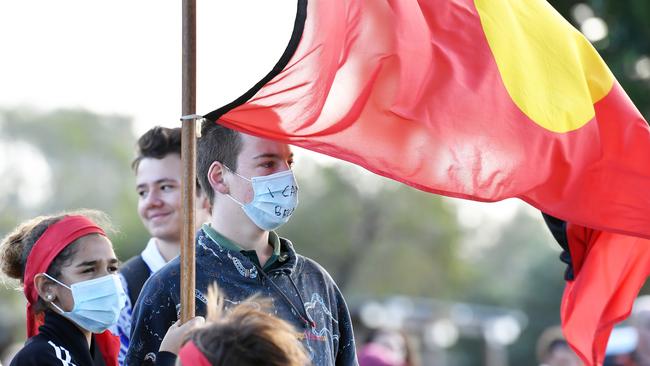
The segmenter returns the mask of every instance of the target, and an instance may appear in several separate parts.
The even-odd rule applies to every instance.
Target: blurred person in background
[[[644,295],[637,298],[633,306],[633,307],[630,319],[630,324],[636,329],[638,337],[637,345],[634,354],[634,359],[639,366],[650,366],[650,295]]]
[[[420,364],[412,343],[404,332],[398,330],[388,329],[379,329],[370,333],[365,344],[361,348],[359,352],[359,366],[416,366]]]
[[[29,338],[22,349],[15,356],[9,365],[20,366],[41,365],[97,365],[116,366],[120,340],[106,329],[115,324],[127,297],[117,276],[118,264],[112,245],[105,232],[97,223],[107,228],[108,222],[104,215],[96,211],[81,211],[76,213],[37,217],[21,224],[5,237],[0,245],[0,267],[6,276],[20,281],[27,301],[27,334]]]
[[[582,364],[580,360],[567,343],[564,337],[560,326],[553,326],[544,330],[540,336],[537,343],[537,357],[541,365],[546,366],[579,366]]]
[[[603,366],[638,366],[635,360],[634,353],[638,343],[638,332],[633,326],[616,326],[611,333],[607,345],[606,352],[606,356],[604,360]]]
[[[121,313],[120,318],[113,332],[120,336],[121,344],[119,358],[120,365],[122,365],[128,349],[130,337],[132,308],[146,280],[173,258],[180,254],[180,241],[182,226],[181,177],[182,173],[181,156],[181,129],[156,126],[145,133],[139,139],[137,145],[137,155],[132,164],[135,175],[138,204],[137,211],[141,220],[151,237],[142,253],[130,259],[120,267],[120,276],[125,290],[128,295],[127,302]],[[210,216],[210,203],[197,184],[195,208],[197,207],[195,221],[197,231],[201,224],[208,221]]]

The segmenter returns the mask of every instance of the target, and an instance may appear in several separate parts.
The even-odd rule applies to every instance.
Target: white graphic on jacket
[[[257,273],[257,269],[254,265],[249,269],[245,268],[244,266],[239,259],[234,257],[228,252],[229,253],[227,253],[229,260],[230,258],[234,265],[237,270],[243,277],[250,278],[257,278],[258,272]]]

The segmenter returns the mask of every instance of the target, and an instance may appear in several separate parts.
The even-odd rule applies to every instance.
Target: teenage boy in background
[[[144,250],[138,255],[130,259],[120,267],[120,276],[125,290],[128,295],[127,303],[121,313],[114,333],[120,336],[121,346],[118,361],[123,366],[130,339],[132,308],[146,280],[172,259],[180,254],[180,239],[182,227],[181,178],[182,171],[181,160],[181,129],[156,126],[141,136],[137,144],[137,155],[132,164],[135,175],[138,203],[137,212],[143,224],[151,236]],[[199,225],[208,221],[210,216],[208,200],[201,190],[197,189],[196,205],[197,209],[195,222]]]

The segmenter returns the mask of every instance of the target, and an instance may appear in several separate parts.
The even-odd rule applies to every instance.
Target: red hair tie
[[[196,346],[192,341],[188,341],[179,351],[179,356],[180,360],[183,365],[211,366],[212,364],[205,356]]]

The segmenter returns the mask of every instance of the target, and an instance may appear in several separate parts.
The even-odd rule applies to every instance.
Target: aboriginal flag
[[[547,213],[581,227],[619,237],[631,236],[650,238],[650,128],[590,43],[544,0],[299,0],[293,35],[282,58],[265,78],[233,103],[207,114],[205,118],[247,133],[293,144],[357,164],[374,172],[432,193],[481,201],[496,201],[516,196]],[[577,342],[570,331],[568,339],[588,364],[596,364],[590,344]],[[583,301],[607,301],[611,298],[582,298],[585,288],[570,287],[567,291]],[[610,276],[616,276],[622,268],[609,268]]]

